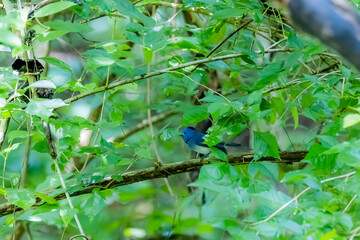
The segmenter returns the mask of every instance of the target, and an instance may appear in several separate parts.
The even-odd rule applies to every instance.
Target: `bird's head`
[[[185,143],[187,143],[190,139],[196,132],[196,130],[192,127],[186,127],[188,128],[184,128],[182,131],[182,135],[181,135]]]

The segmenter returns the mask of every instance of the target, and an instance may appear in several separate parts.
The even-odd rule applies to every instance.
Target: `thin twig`
[[[358,227],[354,229],[349,233],[352,233],[351,238],[350,236],[349,240],[353,240],[357,235],[358,237],[358,232],[360,229],[360,227]]]
[[[148,119],[144,120],[140,123],[138,124],[134,127],[124,132],[123,135],[118,137],[113,140],[115,142],[121,142],[123,141],[130,136],[140,131],[149,126],[150,123],[149,123]],[[168,112],[160,114],[153,116],[152,117],[151,121],[153,125],[163,121],[178,113],[171,111],[173,112]]]
[[[25,151],[24,156],[22,163],[20,181],[19,188],[24,188],[25,186],[29,164],[30,149],[31,149],[32,136],[30,135],[32,130],[33,122],[31,115],[29,115],[28,123],[27,128],[27,135]]]
[[[355,194],[348,204],[347,205],[343,211],[344,213],[349,210],[350,207],[352,203],[356,198],[358,195],[359,194]]]
[[[160,168],[162,165],[162,163],[160,155],[157,148],[156,140],[154,131],[152,123],[151,109],[147,109],[147,114],[149,126],[149,130],[152,138],[154,142],[153,141],[153,146],[156,158],[154,160],[154,167],[156,168]],[[148,78],[147,81],[147,95],[146,99],[148,107],[151,103],[151,89],[150,78]],[[147,68],[148,74],[150,71],[150,66],[148,63]]]
[[[105,91],[103,96],[102,103],[100,107],[100,114],[98,122],[99,124],[102,121],[104,112],[105,104],[107,97],[107,91]],[[109,84],[110,74],[111,67],[110,64],[107,68],[107,73],[105,82],[105,86],[106,88]],[[97,140],[100,135],[100,127],[98,127],[97,130],[97,132],[95,136],[93,141],[92,146],[94,146]],[[84,172],[83,171],[87,165],[87,164],[90,159],[90,155],[88,155],[82,167],[80,172]],[[113,23],[113,28],[111,40],[114,40],[116,25],[116,20],[114,20]]]
[[[300,193],[289,201],[283,205],[273,213],[265,219],[261,221],[250,224],[253,225],[257,225],[268,221],[278,214],[278,213],[284,209],[293,202],[295,201],[301,196],[309,190],[312,188],[308,187],[305,189]],[[330,178],[320,181],[320,183],[323,183],[335,180],[337,179],[346,178],[355,174],[356,172],[354,171],[343,175],[342,175]]]
[[[236,30],[231,33],[224,39],[215,47],[207,54],[206,58],[208,58],[218,49],[229,39],[235,34],[239,31],[244,28],[252,22],[253,22],[253,19],[250,19],[248,20],[239,26]],[[197,67],[200,65],[198,64],[190,71],[193,72],[197,69]]]
[[[71,209],[74,209],[74,207],[72,203],[71,198],[68,192],[66,192],[67,187],[66,186],[63,178],[59,167],[57,161],[57,159],[54,159],[54,162],[58,176],[59,176],[60,182],[62,187],[65,192],[64,195],[65,193],[66,198]],[[78,228],[82,236],[85,236],[85,234],[83,230],[82,226],[78,217],[77,214],[74,214],[74,218]]]
[[[154,160],[154,167],[155,169],[159,169],[162,167],[162,163],[160,155],[158,149],[154,131],[152,123],[151,109],[148,109],[147,112],[149,127],[150,133],[153,140],[153,147],[155,154],[156,158]],[[147,105],[150,105],[151,103],[151,87],[150,78],[148,78],[147,81]],[[173,197],[174,195],[170,184],[167,178],[164,178],[165,185],[166,185],[168,189],[171,196]],[[149,74],[150,70],[150,65],[148,62],[147,67],[147,71]]]

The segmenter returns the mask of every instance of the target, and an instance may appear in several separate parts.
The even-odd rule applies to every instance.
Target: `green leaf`
[[[187,108],[184,112],[181,124],[183,126],[193,123],[197,123],[209,117],[209,115],[207,107],[203,105],[199,106],[194,106],[190,108]]]
[[[338,153],[337,158],[337,162],[342,163],[349,166],[359,168],[360,166],[360,140],[355,140],[357,141],[347,142],[342,142],[328,150],[323,152],[323,155],[327,156],[336,153]]]
[[[293,106],[295,107],[291,107],[291,111],[294,121],[294,131],[298,126],[299,122],[299,118],[298,114],[297,107]]]
[[[219,102],[223,103],[227,101],[222,97],[218,95],[214,94],[213,94],[210,92],[204,92],[205,95],[206,96],[201,99],[200,100],[200,101],[205,102],[210,102],[212,103]]]
[[[86,55],[91,57],[88,58],[88,68],[91,69],[103,66],[107,66],[111,65],[115,63],[115,59],[109,54],[106,51],[97,49],[91,49],[82,54]]]
[[[4,45],[15,47],[20,47],[22,43],[21,42],[20,38],[15,34],[10,31],[4,29],[0,29],[0,37],[1,35],[0,42],[3,46]]]
[[[133,61],[123,60],[116,59],[115,62],[115,64],[127,70],[132,73],[133,73],[133,71],[135,67],[135,65]],[[134,85],[134,84],[135,83],[131,84]]]
[[[70,72],[72,71],[70,66],[64,62],[56,58],[52,57],[40,57],[42,58],[38,58],[44,61],[61,69],[65,71]]]
[[[251,162],[248,166],[248,171],[251,177],[254,178],[259,171],[266,176],[267,176],[275,180],[278,180],[278,175],[279,175],[278,171],[278,167],[277,164],[269,162]]]
[[[41,42],[43,42],[53,40],[59,38],[69,32],[63,30],[59,30],[60,31],[41,32],[43,33],[39,34],[38,40]]]
[[[123,112],[128,112],[130,111],[128,106],[120,103],[117,103],[117,102],[112,104],[112,110],[110,114],[110,116],[111,120],[118,124],[123,124]]]
[[[17,138],[27,138],[27,136],[33,136],[34,134],[32,131],[29,135],[28,131],[20,130],[17,130],[9,132],[8,137],[9,140],[11,141]]]
[[[336,234],[336,229],[331,230],[333,231],[328,232],[321,237],[320,240],[330,240],[335,238]]]
[[[284,66],[284,62],[282,62],[278,61],[278,62],[271,63],[262,69],[259,73],[259,80],[254,87],[255,89],[262,88],[276,80],[277,80],[281,72],[284,71],[283,64]]]
[[[335,159],[335,154],[337,151],[335,150],[336,146],[329,150],[324,146],[317,143],[315,143],[310,146],[308,153],[304,159],[304,161],[310,161],[317,169],[321,169],[323,171],[331,171],[335,164],[334,157]]]
[[[321,80],[315,76],[307,74],[303,74],[305,79],[309,81],[309,82],[314,84],[316,83],[320,83]]]
[[[164,141],[166,141],[174,137],[182,136],[181,135],[181,133],[178,128],[166,128],[165,130],[164,128],[162,135],[161,134],[161,139]]]
[[[25,110],[26,113],[37,116],[47,118],[53,115],[52,110],[55,108],[57,108],[68,105],[63,100],[59,99],[44,100],[42,99],[31,99]]]
[[[54,197],[46,195],[45,194],[36,192],[35,195],[43,200],[47,203],[52,204],[59,205],[59,204],[54,198]]]
[[[263,132],[254,132],[254,160],[258,160],[262,157],[271,156],[271,157],[280,158],[279,151],[279,147],[276,138],[272,134]]]
[[[343,122],[343,128],[347,128],[359,123],[360,121],[360,114],[349,114],[345,116]]]
[[[230,69],[228,65],[225,62],[221,61],[213,61],[215,62],[206,63],[204,64],[210,68],[218,70],[226,70]]]
[[[239,180],[239,174],[235,167],[223,162],[218,162],[207,165],[204,165],[200,170],[198,180],[194,183],[189,184],[189,186],[194,186],[203,187],[220,193],[224,191],[231,192],[233,191],[232,187],[233,188]]]
[[[212,152],[216,158],[224,161],[228,161],[228,158],[226,153],[225,153],[221,150],[215,147],[210,147],[210,148]]]
[[[43,140],[44,141],[40,141],[33,146],[33,150],[34,150],[40,153],[49,153],[49,150],[47,141]]]
[[[255,39],[256,43],[259,48],[261,51],[264,56],[265,50],[265,49],[261,42],[256,38]],[[259,15],[262,16],[262,14]]]
[[[45,22],[44,25],[49,27],[58,31],[63,31],[67,33],[70,32],[90,32],[94,30],[94,29],[87,25],[86,24],[76,23],[67,22],[59,20],[55,20],[50,22]]]
[[[51,81],[49,80],[41,80],[37,81],[31,84],[29,87],[38,88],[45,88],[56,89],[56,85]]]
[[[135,155],[136,156],[140,158],[148,159],[152,159],[153,158],[151,154],[151,151],[149,149],[139,148],[137,150],[136,148]]]
[[[225,114],[231,110],[231,106],[226,102],[226,103],[215,102],[208,105],[208,111],[211,115],[214,118],[212,119],[217,119]]]
[[[271,103],[272,107],[276,112],[280,116],[281,116],[283,112],[285,107],[284,104],[283,100],[281,98],[277,97],[272,97],[271,99]]]
[[[290,45],[291,46],[295,47],[299,49],[303,49],[304,47],[304,43],[302,39],[297,36],[296,32],[295,32],[291,30],[290,29],[289,35],[287,40]]]
[[[78,209],[74,208],[71,209],[69,208],[67,209],[61,209],[59,213],[60,216],[63,221],[63,224],[64,222],[65,226],[69,226],[68,225],[74,217],[76,213],[77,214],[78,213]]]
[[[185,37],[180,37],[177,39],[179,40],[174,43],[167,44],[169,45],[167,46],[175,47],[179,49],[188,49],[195,52],[198,52],[199,47],[200,48],[199,44],[200,44],[197,38]]]
[[[61,186],[60,181],[58,175],[48,175],[46,178],[46,180],[39,184],[37,186],[35,190],[37,192],[42,192],[52,188],[54,189],[60,186]],[[65,179],[65,180],[73,176],[73,173],[68,173],[66,174],[62,174],[63,179]]]
[[[47,16],[52,15],[59,12],[64,10],[77,4],[67,1],[60,1],[62,2],[57,2],[46,5],[36,11],[35,12],[34,16],[38,18]]]
[[[324,147],[329,148],[330,148],[338,144],[339,144],[339,143],[336,138],[337,137],[323,135],[319,135],[317,136],[316,136]]]
[[[55,99],[43,100],[39,100],[40,103],[44,106],[49,109],[59,108],[65,106],[69,105],[65,103],[62,99],[57,98]]]
[[[242,16],[246,11],[244,9],[234,8],[229,8],[231,7],[221,10],[215,11],[211,19],[213,20],[222,19],[229,19],[227,18]]]
[[[7,194],[5,190],[2,188],[0,188],[0,194],[5,195]]]
[[[209,131],[210,129],[210,134],[204,136],[204,144],[205,144],[210,147],[212,147],[220,143],[223,139],[222,138],[223,133],[224,135],[223,129],[218,126],[214,126],[208,129]]]
[[[87,201],[82,203],[81,206],[81,207],[86,215],[89,217],[91,223],[96,216],[96,215],[102,211],[102,210],[106,205],[105,200],[100,194],[98,191],[94,191],[92,195],[87,200]]]
[[[17,149],[18,148],[20,144],[18,143],[14,144],[12,144],[12,145],[6,148],[1,151],[0,150],[0,154],[4,153],[5,151],[5,153],[13,151]]]
[[[30,191],[26,189],[11,189],[7,188],[6,191],[7,194],[6,194],[9,201],[17,206],[22,208],[25,210],[29,208],[36,203],[36,199],[33,193]]]
[[[351,75],[351,71],[347,68],[344,66],[342,65],[338,68],[340,68],[341,72],[345,78],[345,80],[349,80],[349,79]]]
[[[144,62],[147,63],[151,63],[153,56],[153,50],[146,47],[143,47]]]
[[[40,102],[35,100],[30,100],[30,101],[25,110],[25,112],[31,115],[33,115],[45,118],[46,119],[51,116],[53,115],[52,111],[51,111],[45,106]]]
[[[146,16],[137,10],[135,6],[130,2],[127,0],[123,0],[119,1],[115,0],[112,0],[113,3],[115,8],[121,13],[130,17],[136,18],[137,19],[143,22],[146,27],[151,27],[155,26],[155,21],[151,18]]]
[[[256,23],[261,23],[263,19],[263,11],[262,13],[261,9],[254,9],[255,13],[254,11],[254,19]],[[256,37],[257,43],[259,42],[260,43],[260,41],[258,41],[258,40]],[[263,55],[264,53],[264,52],[261,48]]]

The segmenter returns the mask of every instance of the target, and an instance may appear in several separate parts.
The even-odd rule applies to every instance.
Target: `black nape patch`
[[[21,59],[16,59],[12,65],[13,70],[15,70],[21,72],[29,72],[33,73],[42,71],[44,68],[42,64],[37,60],[32,59],[27,61],[27,66],[25,61]]]

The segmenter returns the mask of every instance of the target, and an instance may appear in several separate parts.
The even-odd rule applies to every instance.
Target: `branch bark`
[[[210,159],[200,160],[197,159],[193,160],[169,164],[164,164],[161,168],[155,169],[154,167],[136,171],[128,172],[122,175],[122,181],[117,181],[111,178],[106,178],[100,183],[89,185],[82,190],[77,191],[70,194],[71,197],[78,196],[90,193],[95,189],[104,190],[147,180],[161,178],[165,178],[172,175],[194,171],[198,170],[203,166],[211,163]],[[305,151],[300,151],[296,152],[280,152],[280,159],[272,157],[264,157],[256,161],[269,161],[275,163],[281,163],[290,164],[301,161],[306,156],[307,152]],[[240,156],[229,156],[229,163],[232,165],[246,165],[253,161],[254,154],[245,154]],[[0,217],[8,215],[23,209],[11,203],[6,203],[1,205],[0,206]],[[54,197],[57,200],[61,200],[66,198],[65,192]],[[33,207],[38,207],[44,204],[40,198],[37,198],[36,203]]]
[[[208,58],[190,62],[173,67],[164,69],[154,72],[147,74],[140,75],[133,78],[122,80],[117,80],[113,82],[107,86],[104,86],[94,89],[91,91],[81,94],[75,96],[67,99],[63,102],[69,104],[83,98],[102,92],[112,89],[116,88],[116,87],[132,83],[148,78],[160,75],[191,66],[206,63],[223,60],[231,59],[241,57],[247,54],[241,53],[235,53],[237,54],[232,54],[221,56],[216,57]],[[271,49],[264,51],[264,53],[283,52],[292,52],[292,49]],[[262,53],[261,51],[257,51],[258,54]]]
[[[123,135],[120,136],[115,138],[113,141],[116,142],[121,142],[130,136],[144,129],[149,126],[150,122],[146,119],[134,127],[130,129],[125,131]],[[152,116],[152,124],[154,125],[164,120],[169,118],[174,115],[178,114],[178,112],[175,112],[171,111],[173,112],[168,112],[159,114],[154,116]]]

